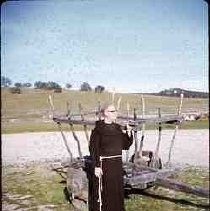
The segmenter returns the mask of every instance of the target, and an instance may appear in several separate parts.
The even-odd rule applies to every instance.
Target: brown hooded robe
[[[100,204],[98,201],[98,188],[99,180],[94,174],[94,167],[100,167],[100,156],[109,156],[122,155],[122,150],[127,150],[131,145],[133,141],[133,136],[129,137],[127,133],[123,133],[119,125],[114,123],[110,124],[107,124],[102,121],[97,121],[96,126],[92,132],[90,139],[90,144],[89,149],[92,162],[92,172],[90,177],[89,188],[89,211],[99,211]],[[103,173],[102,178],[102,211],[124,211],[124,199],[123,178],[122,157],[115,157],[117,158],[106,159],[102,161],[102,169]]]

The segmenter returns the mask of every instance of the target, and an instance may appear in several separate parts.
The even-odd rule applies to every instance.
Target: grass
[[[26,122],[21,122],[21,124],[17,122],[11,123],[6,123],[2,124],[2,126],[1,130],[3,134],[24,133],[31,132],[50,132],[59,131],[57,124],[53,122],[49,122],[45,123],[44,122],[40,122],[24,121]],[[200,120],[196,121],[186,121],[181,124],[179,128],[182,129],[209,129],[209,121],[207,120]],[[149,124],[151,125],[146,125],[146,130],[154,130],[158,128],[158,126],[157,125],[153,125]],[[176,127],[173,125],[163,125],[163,129],[172,129],[172,130]],[[83,130],[83,126],[81,125],[76,125],[74,126],[75,130]],[[63,123],[62,128],[64,131],[68,131],[70,129],[68,125],[64,125]],[[91,129],[93,128],[90,126],[88,126],[89,131]]]
[[[69,210],[73,210],[72,206],[66,201],[63,191],[65,184],[61,182],[63,179],[58,175],[50,170],[47,164],[36,164],[19,168],[12,166],[3,167],[2,178],[3,182],[2,193],[3,193],[2,202],[9,204],[15,204],[22,208],[33,207],[37,210],[36,207],[42,205],[55,205],[57,210],[65,211]],[[209,201],[208,199],[199,197],[192,195],[174,191],[159,187],[157,188],[151,188],[138,194],[133,194],[129,195],[129,199],[125,199],[125,205],[126,211],[138,211],[142,210],[147,211],[153,210],[162,211],[174,210],[178,211],[185,210],[207,210]],[[193,185],[198,185],[202,187],[209,187],[209,177],[208,170],[200,167],[185,167],[175,179]],[[21,196],[25,195],[29,195],[32,197],[28,199],[26,204],[26,200],[21,200]],[[16,197],[18,193],[18,197]]]
[[[22,94],[11,94],[5,87],[1,92],[2,107],[1,111],[2,119],[2,133],[36,132],[43,131],[53,131],[58,130],[56,126],[48,122],[51,113],[48,100],[48,96],[51,95],[53,99],[54,105],[57,113],[65,114],[67,110],[67,101],[69,102],[71,111],[73,113],[79,113],[78,103],[81,103],[84,111],[88,111],[97,110],[97,102],[99,101],[102,103],[111,102],[112,96],[109,92],[101,93],[102,94],[91,92],[84,92],[69,90],[65,90],[61,93],[54,93],[51,91],[47,91],[32,89],[23,89]],[[144,95],[145,101],[146,114],[156,114],[159,107],[163,115],[169,113],[176,114],[179,103],[179,98],[171,97],[164,97],[148,95]],[[137,114],[141,115],[142,111],[141,104],[141,94],[123,94],[117,93],[115,98],[117,102],[120,96],[122,98],[121,103],[120,112],[126,113],[127,102],[130,104],[130,115],[135,106],[137,110]],[[208,111],[208,99],[185,98],[183,102],[183,112],[202,111]],[[196,121],[198,122],[184,123],[181,128],[184,129],[205,129],[209,127],[208,121]],[[147,125],[147,129],[154,129],[154,126]],[[77,129],[81,129],[83,127],[76,127]]]
[[[209,129],[209,120],[199,120],[195,121],[186,121],[181,124],[180,129]]]
[[[130,198],[126,200],[126,211],[134,211],[132,210],[138,211],[142,210],[147,211],[151,210],[162,211],[174,210],[178,211],[185,210],[209,210],[209,199],[204,198],[193,195],[162,188],[158,187],[159,188],[152,188],[147,190],[143,192],[139,195],[134,194],[130,196]],[[209,188],[209,173],[208,169],[201,168],[197,167],[188,167],[184,169],[180,173],[175,179],[182,182],[192,185],[196,185],[200,186],[204,188]]]
[[[20,207],[25,208],[29,207],[29,208],[33,207],[37,210],[39,210],[35,207],[42,205],[55,205],[57,210],[73,210],[72,206],[68,204],[63,193],[64,186],[61,182],[61,177],[55,173],[49,170],[49,167],[45,165],[43,166],[32,165],[24,168],[20,169],[13,167],[4,167],[3,172],[3,186],[2,190],[3,196],[3,203],[16,204]],[[22,199],[21,201],[21,197],[26,195],[33,196],[27,200],[27,205]],[[20,197],[14,197],[18,195]]]

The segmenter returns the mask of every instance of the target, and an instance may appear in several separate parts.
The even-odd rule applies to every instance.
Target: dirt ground
[[[31,162],[56,161],[60,161],[68,159],[69,155],[61,135],[60,132],[43,132],[39,133],[33,133],[11,134],[2,134],[2,165],[29,163]],[[175,140],[171,160],[172,164],[181,165],[191,165],[209,167],[209,130],[178,130]],[[174,131],[172,130],[166,130],[162,132],[162,137],[159,154],[163,161],[167,163],[170,144]],[[144,150],[150,150],[154,151],[155,149],[158,138],[158,131],[150,130],[152,131],[145,131]],[[75,141],[71,132],[66,132],[65,134],[73,155],[74,157],[78,157],[78,149],[76,141]],[[76,133],[81,143],[81,148],[83,155],[88,155],[88,144],[83,131],[81,131]],[[134,149],[134,143],[129,151],[130,157],[133,153]],[[123,152],[123,156],[125,157],[125,152]]]

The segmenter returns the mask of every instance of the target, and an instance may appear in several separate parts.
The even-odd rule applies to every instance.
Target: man
[[[93,167],[92,178],[91,176],[92,182],[89,192],[90,196],[89,207],[89,211],[124,211],[124,196],[123,179],[122,156],[122,150],[128,150],[131,145],[132,145],[133,139],[132,135],[129,136],[127,130],[125,134],[121,129],[120,125],[115,123],[117,117],[117,113],[116,109],[114,105],[108,105],[104,106],[102,110],[103,120],[97,121],[94,129],[92,132],[90,139],[90,144],[89,149]]]

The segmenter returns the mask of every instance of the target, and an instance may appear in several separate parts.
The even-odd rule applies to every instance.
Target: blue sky
[[[208,4],[202,0],[135,0],[131,1],[123,0],[84,0],[54,1],[6,1],[1,8],[1,65],[2,69],[1,74],[10,78],[14,82],[54,81],[63,86],[67,83],[71,83],[74,87],[80,87],[82,82],[88,82],[93,88],[97,85],[103,85],[107,89],[115,88],[118,92],[157,92],[163,89],[177,87],[200,91],[208,91]]]

